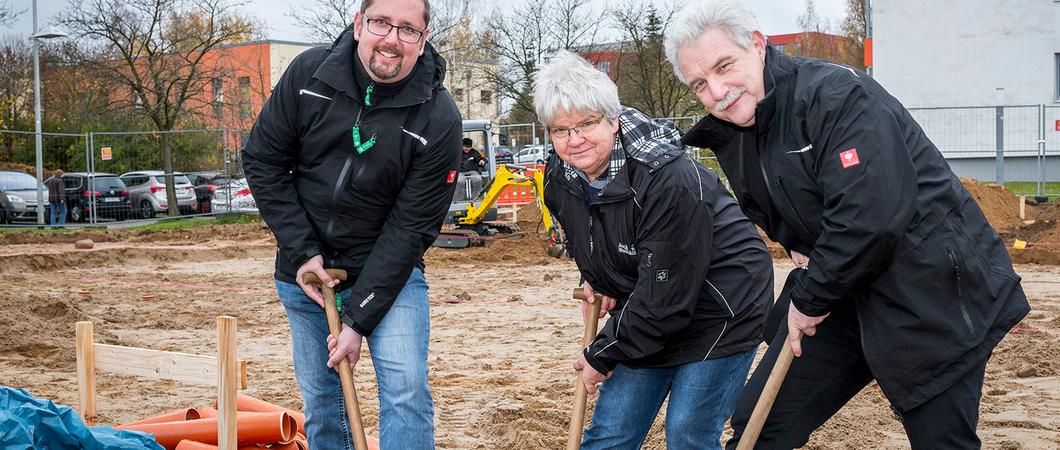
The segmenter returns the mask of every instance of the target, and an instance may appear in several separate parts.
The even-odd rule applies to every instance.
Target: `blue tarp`
[[[23,389],[0,386],[0,450],[13,450],[42,449],[55,450],[74,449],[97,450],[117,450],[134,449],[165,450],[148,434],[140,432],[116,430],[107,426],[98,426],[88,427],[76,412],[70,407],[56,405],[52,401],[37,399]]]

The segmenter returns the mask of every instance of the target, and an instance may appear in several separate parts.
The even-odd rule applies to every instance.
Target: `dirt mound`
[[[520,229],[525,232],[528,236],[534,237],[540,239],[547,239],[547,231],[544,226],[542,220],[542,212],[536,202],[524,206],[519,209],[516,214],[517,219],[516,223]]]
[[[197,243],[218,240],[233,240],[242,241],[265,240],[275,242],[271,232],[263,222],[257,221],[249,223],[210,225],[193,228],[173,230],[133,230],[119,229],[97,230],[78,230],[42,233],[43,232],[19,232],[0,234],[0,245],[63,243],[72,243],[84,239],[90,239],[96,242],[136,242],[140,243],[171,242]]]
[[[0,255],[0,274],[36,272],[47,272],[59,270],[87,269],[135,264],[143,265],[172,262],[207,261],[270,255],[273,247],[266,244],[248,244],[213,248],[115,248],[88,250],[75,253],[49,253]]]
[[[1020,198],[1010,190],[1002,186],[981,183],[974,179],[961,178],[962,183],[979,205],[992,227],[999,230],[1024,226],[1023,220],[1019,216],[1019,204]],[[1033,220],[1035,213],[1032,208],[1026,208],[1027,220]]]
[[[94,319],[79,309],[77,303],[79,298],[73,295],[61,293],[41,291],[22,298],[0,296],[0,307],[4,312],[0,317],[0,329],[4,329],[4,339],[0,340],[0,353],[14,352],[29,358],[48,361],[73,361],[75,356],[74,329],[72,323]],[[113,334],[103,331],[95,331],[94,336],[96,342],[116,343],[116,338]]]
[[[116,242],[120,241],[125,237],[126,233],[122,233],[117,230],[94,230],[92,231],[79,231],[50,233],[28,232],[18,232],[14,233],[0,234],[0,245],[38,244],[51,243],[73,243],[79,240],[85,239],[89,239],[95,242]]]
[[[563,448],[566,438],[567,426],[570,419],[570,410],[561,408],[556,402],[541,398],[541,393],[534,390],[525,390],[518,393],[515,400],[491,408],[480,425],[481,429],[488,430],[488,436],[491,442],[489,447],[497,449]],[[561,384],[564,393],[568,386]]]

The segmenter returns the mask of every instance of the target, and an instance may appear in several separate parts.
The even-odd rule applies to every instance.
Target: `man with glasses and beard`
[[[453,195],[461,141],[461,118],[454,102],[443,86],[446,62],[427,41],[430,10],[427,0],[364,1],[351,24],[330,46],[313,48],[296,57],[268,99],[242,151],[245,173],[264,220],[276,236],[275,285],[290,324],[296,377],[304,399],[307,435],[311,449],[352,449],[338,374],[332,370],[345,357],[355,368],[364,338],[368,342],[378,382],[381,448],[434,449],[433,403],[428,386],[429,309],[423,255],[437,236]],[[343,326],[339,337],[329,335],[320,288],[302,283],[303,273],[313,273],[339,293]],[[328,276],[324,268],[344,268],[350,276],[342,284]]]

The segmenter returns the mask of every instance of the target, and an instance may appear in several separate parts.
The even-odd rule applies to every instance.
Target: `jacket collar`
[[[358,102],[362,101],[363,93],[359,91],[354,80],[354,58],[357,58],[356,50],[358,43],[354,38],[353,25],[351,23],[332,44],[329,54],[313,74],[314,78],[345,94]],[[386,106],[403,107],[424,103],[430,100],[436,87],[441,87],[445,76],[446,60],[434,50],[432,45],[427,42],[423,54],[419,57],[407,83],[402,89],[386,101]]]
[[[638,110],[628,107],[623,107],[619,119],[619,131],[616,136],[610,163],[607,172],[607,183],[601,191],[601,200],[617,200],[630,194],[629,169],[628,162],[635,161],[645,165],[649,171],[654,171],[681,157],[687,151],[681,141],[681,136],[672,122],[652,119]],[[560,160],[563,166],[565,181],[572,186],[580,186],[576,179],[583,176],[580,170]]]

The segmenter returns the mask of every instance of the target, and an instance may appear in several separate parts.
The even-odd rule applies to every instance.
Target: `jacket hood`
[[[352,23],[336,39],[330,46],[328,55],[312,76],[338,91],[342,91],[352,98],[358,99],[360,95],[353,79],[354,63],[358,42],[354,37]],[[424,46],[423,54],[419,57],[407,83],[394,98],[391,105],[397,107],[409,106],[426,102],[432,98],[434,91],[442,89],[447,63],[428,41]]]

